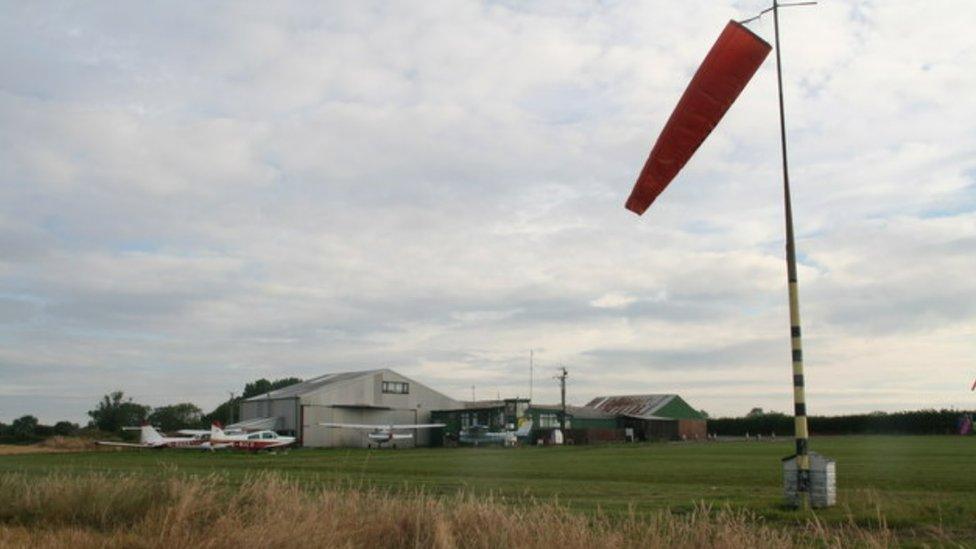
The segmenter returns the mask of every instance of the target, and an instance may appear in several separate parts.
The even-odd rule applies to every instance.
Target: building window
[[[539,428],[559,428],[559,421],[558,414],[554,413],[540,413],[539,416]]]
[[[382,381],[382,392],[389,394],[409,394],[409,384],[405,382]]]
[[[560,423],[559,419],[560,415],[559,413],[539,413],[539,428],[560,428]],[[565,422],[565,426],[567,429],[571,428],[571,417],[567,414]]]
[[[461,424],[462,429],[468,429],[471,425],[471,419],[469,414],[466,412],[460,414],[460,418]]]

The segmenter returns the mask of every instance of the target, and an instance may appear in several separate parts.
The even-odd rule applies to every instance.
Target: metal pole
[[[778,17],[778,0],[773,0],[773,11],[779,107],[784,193],[786,236],[786,247],[791,336],[792,363],[794,395],[795,437],[798,474],[797,479],[797,492],[802,506],[806,508],[809,503],[810,469],[809,450],[809,439],[805,401],[805,390],[803,366],[797,272],[795,252],[795,244],[788,167],[780,47]]]
[[[529,399],[531,403],[533,395],[533,389],[534,367],[534,350],[530,349],[530,368]]]
[[[568,373],[565,367],[561,367],[561,374],[558,379],[560,380],[561,386],[561,406],[560,429],[565,432],[566,427],[565,423],[566,417],[566,380]]]

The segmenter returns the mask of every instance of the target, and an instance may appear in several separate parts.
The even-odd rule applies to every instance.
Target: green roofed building
[[[674,394],[648,394],[642,395],[608,396],[597,397],[589,402],[586,406],[618,417],[621,425],[625,428],[632,430],[633,436],[639,440],[704,440],[707,436],[707,418],[678,395]]]
[[[487,432],[515,431],[523,422],[529,405],[529,399],[514,398],[512,399],[472,401],[462,402],[455,408],[436,410],[431,411],[431,422],[445,424],[444,429],[434,429],[431,434],[431,446],[437,446],[448,445],[461,439],[461,433],[474,429],[480,429]],[[503,439],[498,439],[493,442],[501,444]]]
[[[566,405],[566,429],[612,429],[618,427],[617,416],[594,408]],[[546,405],[538,405],[532,404],[527,411],[527,417],[536,429],[550,429],[559,427],[562,408],[560,404]]]
[[[432,433],[432,445],[444,445],[452,441],[464,441],[463,433],[479,428],[487,432],[513,431],[521,442],[533,444],[539,439],[549,440],[553,430],[560,428],[562,408],[559,404],[547,405],[532,404],[526,399],[507,399],[505,400],[468,402],[456,409],[431,411],[431,421],[446,424],[445,428]],[[623,440],[623,430],[618,424],[618,417],[593,408],[575,406],[566,406],[567,438],[582,442],[589,439],[588,435],[598,436],[598,440]],[[493,443],[501,444],[504,439],[496,438]],[[619,433],[608,433],[604,431],[619,431]],[[491,441],[484,440],[485,445]]]
[[[706,417],[676,394],[606,396],[595,398],[585,406],[567,405],[565,409],[565,438],[568,443],[579,444],[633,440],[704,440],[707,436]],[[534,444],[551,441],[553,432],[560,428],[563,409],[559,404],[535,404],[526,399],[513,399],[465,402],[454,408],[431,411],[431,422],[445,423],[445,428],[432,430],[430,443],[435,446],[449,445],[474,439],[483,444],[502,444],[504,438],[491,435],[505,432],[514,433],[522,444]]]

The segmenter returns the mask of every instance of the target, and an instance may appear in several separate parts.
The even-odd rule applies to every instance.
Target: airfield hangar
[[[242,422],[254,425],[259,424],[282,433],[295,435],[302,446],[317,447],[366,447],[369,441],[365,431],[329,428],[318,423],[391,424],[413,424],[430,422],[432,410],[461,408],[463,404],[414,380],[387,369],[327,374],[290,386],[246,399],[240,404],[239,417]],[[403,440],[403,445],[429,446],[430,442],[430,430],[421,429],[414,432],[414,439]]]
[[[606,396],[594,398],[585,406],[616,416],[620,426],[631,431],[637,440],[704,440],[707,436],[707,419],[703,414],[691,406],[677,394],[646,394],[642,395]]]

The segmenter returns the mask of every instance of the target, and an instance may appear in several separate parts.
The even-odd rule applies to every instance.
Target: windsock
[[[641,216],[676,176],[721,119],[744,88],[772,49],[770,45],[738,22],[730,21],[704,59],[678,103],[657,140],[638,178],[625,207]]]

